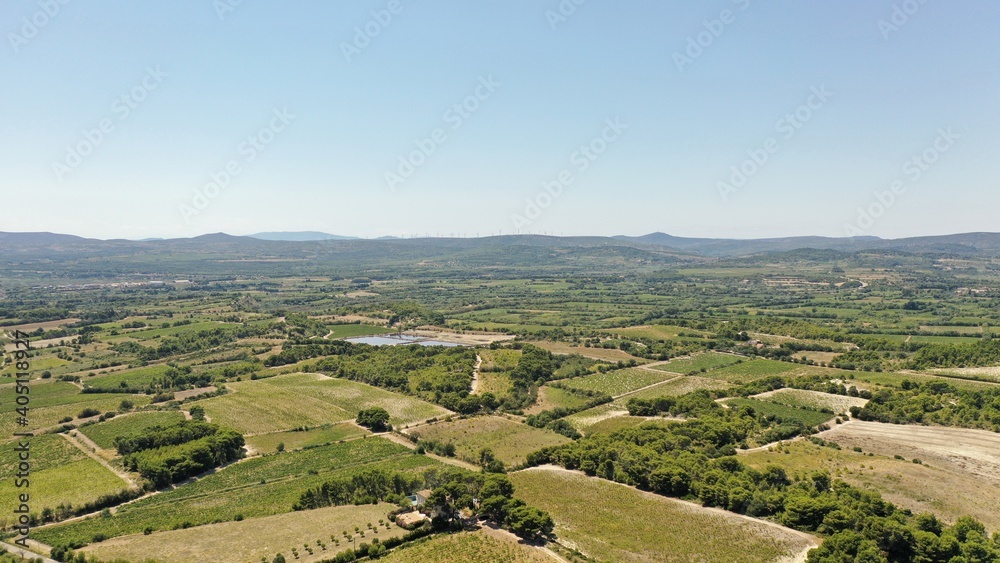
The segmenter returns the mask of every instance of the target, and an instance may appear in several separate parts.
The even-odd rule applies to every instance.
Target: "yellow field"
[[[528,454],[544,447],[563,444],[569,442],[568,438],[550,431],[532,427],[522,423],[496,416],[483,416],[447,422],[442,422],[416,429],[411,433],[422,438],[444,443],[453,443],[456,447],[456,456],[471,463],[477,463],[480,450],[489,447],[498,458],[509,466],[522,464]]]
[[[349,546],[341,533],[346,530],[353,534],[354,527],[359,525],[366,534],[366,538],[358,538],[358,542],[370,542],[372,538],[384,539],[404,535],[407,531],[392,524],[391,530],[382,526],[376,534],[366,528],[369,522],[378,528],[378,521],[385,518],[394,505],[392,504],[331,507],[209,525],[186,529],[124,536],[89,546],[80,550],[104,560],[119,558],[131,561],[140,561],[152,555],[165,563],[187,563],[193,561],[210,561],[214,563],[241,563],[260,560],[265,556],[269,562],[278,553],[282,553],[288,561],[314,562],[331,556]],[[310,556],[302,544],[308,544],[315,552]],[[297,559],[293,557],[291,551],[294,546],[301,556]],[[318,539],[326,544],[326,551],[316,544]],[[331,539],[331,535],[340,540],[339,547]]]
[[[387,563],[552,563],[553,559],[541,550],[518,542],[516,538],[505,533],[486,529],[478,531],[436,536],[428,540],[395,549],[381,560]]]

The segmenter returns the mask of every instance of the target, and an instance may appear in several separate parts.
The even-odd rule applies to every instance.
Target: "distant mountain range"
[[[272,241],[282,241],[301,242],[331,240],[353,240],[355,237],[336,235],[320,232],[312,231],[300,231],[298,232],[264,232],[248,235],[249,238]]]
[[[96,254],[168,253],[173,250],[189,252],[264,252],[270,255],[311,255],[317,252],[362,256],[367,252],[396,254],[401,257],[426,259],[439,254],[488,250],[494,252],[501,248],[616,248],[683,257],[738,257],[758,254],[810,249],[851,253],[870,251],[989,256],[1000,256],[1000,233],[972,233],[892,239],[873,237],[834,238],[813,236],[754,239],[723,239],[678,237],[659,232],[637,237],[623,236],[608,237],[596,236],[559,237],[535,235],[510,235],[475,238],[395,238],[364,239],[318,232],[265,232],[247,236],[235,236],[222,233],[207,234],[192,238],[131,240],[100,240],[47,232],[29,233],[0,233],[0,255],[12,255],[35,249],[46,252]]]

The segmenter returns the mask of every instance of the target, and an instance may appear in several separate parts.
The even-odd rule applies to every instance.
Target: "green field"
[[[77,505],[96,500],[100,496],[117,492],[127,487],[127,483],[96,461],[92,459],[60,435],[48,434],[30,439],[31,462],[30,481],[31,509],[37,515],[44,508],[55,508],[60,504],[70,503]],[[15,487],[14,475],[18,472],[19,459],[13,445],[6,445],[0,452],[0,508],[4,515],[10,515],[16,506],[17,494],[26,491]]]
[[[615,397],[676,377],[676,375],[644,368],[628,368],[559,381],[560,385],[569,388],[600,392]]]
[[[212,421],[248,434],[270,433],[289,430],[302,426],[318,426],[353,420],[360,410],[375,406],[385,408],[391,415],[390,422],[394,425],[404,425],[447,414],[447,410],[421,400],[349,380],[335,379],[316,374],[289,374],[253,381],[245,381],[228,384],[231,394],[195,402],[205,408],[206,413]]]
[[[646,561],[650,562],[705,561],[724,563],[769,562],[803,551],[809,544],[790,532],[785,532],[720,511],[708,510],[692,505],[642,492],[605,480],[558,470],[533,469],[512,474],[516,497],[550,512],[556,524],[556,536],[585,554],[600,561]]]
[[[837,414],[848,412],[851,406],[864,406],[868,401],[862,398],[831,394],[813,391],[785,388],[752,397],[758,400],[776,403],[792,407],[801,407],[813,409],[828,409]]]
[[[708,353],[699,354],[689,358],[682,358],[670,361],[665,364],[651,366],[655,369],[676,373],[685,374],[691,374],[723,367],[741,362],[747,359],[735,355],[707,352]]]
[[[480,451],[485,448],[491,449],[497,458],[509,466],[516,466],[523,463],[529,453],[545,447],[564,444],[571,440],[552,431],[536,428],[498,416],[483,416],[456,420],[452,422],[440,422],[415,429],[411,434],[422,439],[455,444],[457,457],[472,463],[478,463]]]
[[[165,365],[157,365],[127,370],[119,371],[103,375],[98,375],[92,378],[88,378],[84,381],[85,386],[101,389],[113,390],[122,388],[122,383],[134,389],[146,387],[152,383],[155,378],[160,377],[168,371],[169,367]]]
[[[775,416],[785,422],[798,422],[808,427],[816,426],[831,420],[835,416],[831,414],[818,411],[789,406],[762,400],[743,398],[726,399],[725,404],[733,408],[745,406],[751,407],[759,414],[767,416]]]
[[[150,428],[156,426],[166,426],[184,419],[184,415],[179,411],[156,411],[152,412],[142,412],[131,414],[121,415],[105,422],[83,426],[78,430],[102,448],[107,449],[115,449],[115,438],[120,436],[130,438],[143,434]]]
[[[284,444],[285,450],[290,451],[315,446],[328,444],[342,440],[358,437],[367,434],[367,431],[352,423],[342,423],[322,426],[303,431],[288,431],[250,436],[246,440],[248,445],[258,452],[264,454],[276,452],[279,444]]]
[[[425,456],[414,455],[409,449],[381,438],[369,438],[327,446],[250,459],[236,463],[196,481],[122,507],[114,516],[89,518],[36,531],[34,535],[39,541],[52,545],[74,542],[91,543],[98,534],[110,537],[140,533],[148,527],[155,531],[234,520],[239,516],[250,518],[288,513],[303,491],[336,477],[345,477],[367,469],[378,468],[388,471],[405,471],[440,466],[438,462]]]
[[[746,383],[769,376],[785,374],[804,367],[796,364],[764,359],[754,359],[707,372],[703,375],[710,378],[738,384]]]
[[[110,393],[88,394],[81,393],[79,388],[68,382],[54,381],[45,383],[34,382],[30,384],[30,407],[29,426],[19,427],[13,414],[17,406],[15,402],[16,395],[14,386],[0,387],[0,435],[2,440],[7,440],[12,433],[19,430],[35,430],[47,428],[55,425],[61,420],[67,417],[74,418],[86,408],[92,408],[102,412],[117,411],[123,399],[128,399],[138,407],[149,403],[151,398],[143,395],[114,394]]]

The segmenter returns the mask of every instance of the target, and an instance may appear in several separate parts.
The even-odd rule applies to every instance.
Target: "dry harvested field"
[[[503,342],[512,340],[516,337],[513,335],[494,333],[482,333],[468,332],[458,333],[447,331],[419,329],[411,332],[411,334],[436,340],[470,346],[487,346],[495,342]]]
[[[413,430],[411,434],[420,438],[443,443],[454,443],[459,458],[471,463],[477,463],[480,450],[487,448],[491,449],[499,460],[511,467],[523,463],[528,454],[541,448],[570,442],[568,438],[550,431],[532,427],[525,424],[497,416],[482,416],[448,422],[440,422]]]
[[[556,560],[541,548],[526,545],[510,533],[483,528],[477,531],[440,535],[430,539],[396,549],[381,559],[387,563],[552,563]]]
[[[515,496],[550,513],[554,520],[559,543],[575,549],[599,561],[670,562],[709,561],[715,563],[804,561],[804,553],[819,543],[817,538],[775,524],[641,491],[613,482],[552,466],[544,466],[510,474],[515,486]]]
[[[887,456],[900,455],[909,460],[916,458],[932,465],[966,473],[996,484],[1000,482],[1000,434],[986,431],[957,428],[886,424],[853,420],[846,424],[840,425],[818,435],[824,439],[836,442],[843,447],[861,447],[864,451]]]
[[[59,320],[22,324],[1,327],[4,332],[22,331],[23,332],[32,332],[40,328],[44,330],[49,330],[78,322],[80,318],[69,318]]]
[[[877,491],[887,500],[914,513],[931,512],[948,522],[954,522],[959,516],[970,515],[983,522],[989,530],[1000,529],[1000,489],[978,477],[941,466],[914,463],[910,460],[899,460],[882,455],[872,456],[846,448],[839,450],[819,446],[804,440],[796,440],[780,446],[740,454],[740,461],[761,471],[771,464],[781,467],[790,473],[803,475],[818,470],[826,470],[836,478],[863,489]]]
[[[862,407],[869,401],[862,398],[838,395],[806,390],[785,388],[756,395],[752,398],[795,407],[807,407],[821,409],[831,409],[835,414],[847,413],[852,406]]]
[[[953,375],[961,377],[973,377],[978,379],[995,381],[1000,382],[1000,366],[982,367],[958,368],[953,368],[938,370],[934,370],[935,373],[946,375]]]
[[[167,563],[185,563],[193,561],[208,561],[220,563],[258,561],[265,556],[269,562],[279,552],[289,561],[313,562],[328,558],[349,545],[342,535],[345,530],[353,533],[354,526],[360,526],[366,533],[365,541],[375,538],[385,539],[403,535],[407,531],[394,525],[389,530],[383,526],[376,535],[367,529],[367,523],[378,524],[394,506],[388,504],[331,507],[196,527],[185,529],[124,536],[89,546],[80,550],[104,560],[119,558],[139,562],[154,553],[157,560]],[[313,556],[307,553],[302,544],[308,544],[314,551]],[[299,552],[299,558],[293,557],[291,551],[294,546]],[[321,539],[326,545],[326,551],[315,543]],[[335,545],[330,536],[340,539],[340,546]]]

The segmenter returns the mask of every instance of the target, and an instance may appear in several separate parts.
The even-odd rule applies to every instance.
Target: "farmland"
[[[423,456],[415,456],[406,448],[378,438],[371,438],[283,454],[256,458],[237,463],[187,485],[149,497],[123,507],[112,517],[96,517],[46,528],[37,532],[38,539],[51,545],[74,543],[92,543],[95,537],[113,537],[141,533],[148,528],[159,531],[287,513],[303,491],[335,476],[349,476],[365,469],[376,467],[388,470],[412,471],[437,466],[437,462]]]
[[[676,375],[644,368],[627,368],[561,381],[560,385],[567,388],[598,392],[615,397],[639,390],[675,377]]]
[[[450,563],[459,561],[473,563],[551,563],[553,559],[539,549],[524,545],[511,538],[489,530],[476,531],[441,536],[398,549],[382,560],[388,563]]]
[[[503,246],[503,253],[456,238],[460,251],[416,240],[391,251],[342,252],[337,243],[284,254],[293,243],[212,252],[149,260],[141,254],[77,261],[62,253],[48,262],[17,263],[17,276],[1,289],[10,298],[3,323],[37,318],[41,348],[32,353],[30,392],[33,437],[33,512],[67,502],[77,508],[129,486],[114,472],[133,465],[115,450],[115,439],[159,435],[168,453],[199,420],[174,434],[150,430],[199,417],[244,436],[246,457],[167,486],[137,471],[127,475],[150,495],[126,504],[112,497],[79,519],[40,524],[31,535],[51,546],[80,545],[101,557],[261,561],[282,552],[286,560],[317,561],[337,552],[328,536],[386,516],[389,505],[353,504],[355,492],[388,475],[411,493],[426,487],[466,513],[481,496],[480,451],[489,448],[516,485],[514,495],[549,513],[557,527],[547,546],[568,560],[631,561],[773,561],[801,556],[815,540],[741,515],[750,514],[828,539],[834,534],[820,516],[808,522],[810,501],[868,517],[880,513],[851,500],[856,490],[877,492],[900,509],[933,513],[949,524],[968,514],[998,529],[999,443],[995,440],[998,339],[989,337],[1000,323],[994,297],[958,295],[951,287],[993,287],[1000,262],[968,260],[948,271],[925,255],[802,251],[730,258],[655,253],[633,246],[556,246],[529,236],[532,244]],[[511,526],[490,520],[480,528],[423,538],[382,556],[390,561],[554,561],[552,554],[490,526]],[[115,279],[125,271],[171,272],[192,283],[79,290],[51,289],[47,278],[33,279],[32,270]],[[343,339],[397,331],[464,344],[460,347],[372,346]],[[17,431],[13,384],[0,384],[0,433]],[[899,509],[894,522],[866,519],[861,534],[890,523],[916,530],[917,519]],[[7,441],[0,494],[11,499],[11,444]],[[807,440],[808,428],[829,422],[832,428],[818,435],[842,449]],[[555,462],[592,476],[537,468],[517,468]],[[321,486],[308,513],[291,507]],[[408,244],[435,248],[411,263]],[[441,479],[409,482],[429,469]],[[386,434],[379,409],[385,410],[394,433]],[[858,553],[837,553],[838,560],[855,561]],[[477,355],[482,359],[474,386],[472,374]],[[394,432],[419,437],[421,448]]]
[[[497,458],[509,466],[516,466],[523,463],[527,454],[544,447],[563,444],[570,440],[560,435],[546,430],[534,428],[502,417],[491,416],[462,419],[451,422],[440,422],[413,430],[409,433],[422,439],[443,443],[453,443],[456,447],[456,456],[471,463],[478,463],[480,451],[485,448],[491,449]]]
[[[159,561],[166,563],[182,563],[201,560],[222,563],[237,563],[260,560],[263,556],[270,560],[279,552],[292,559],[291,549],[295,548],[303,554],[299,561],[312,562],[327,558],[349,546],[340,532],[383,520],[394,506],[386,504],[332,507],[207,525],[196,528],[156,532],[148,535],[125,536],[90,545],[82,551],[105,560],[117,558],[138,562],[154,552]],[[382,528],[375,532],[368,531],[368,538],[385,539],[402,535],[406,531],[394,525],[389,529]],[[311,556],[306,551],[303,545],[308,545],[315,551]],[[318,546],[317,541],[321,541],[326,547]]]
[[[660,370],[688,375],[723,367],[741,362],[744,358],[728,354],[710,353],[699,354],[689,358],[683,358],[670,361],[664,364],[657,365],[652,367]]]
[[[278,450],[279,445],[283,445],[285,450],[294,450],[327,444],[361,436],[368,432],[353,423],[340,423],[321,426],[304,430],[297,430],[254,435],[247,438],[247,444],[255,451],[263,454],[274,453]]]
[[[405,425],[445,414],[446,410],[420,400],[356,382],[330,378],[316,374],[289,374],[260,380],[230,384],[231,394],[198,402],[213,421],[236,429],[247,434],[258,434],[285,431],[302,426],[316,426],[352,420],[360,410],[374,406],[385,408],[390,414],[393,425]]]
[[[807,441],[800,440],[785,444],[778,448],[741,454],[739,460],[761,471],[770,466],[778,466],[793,474],[806,474],[813,471],[826,470],[836,477],[860,488],[879,492],[884,498],[915,513],[930,512],[950,523],[962,516],[970,515],[980,520],[990,529],[1000,528],[1000,514],[995,510],[1000,501],[1000,491],[988,480],[984,480],[961,469],[928,462],[918,464],[909,459],[896,459],[891,455],[871,455],[863,449],[858,453],[845,445],[841,450],[818,446]]]
[[[60,435],[49,434],[34,439],[31,443],[32,454],[31,481],[31,499],[38,510],[45,508],[55,509],[57,505],[70,503],[77,505],[93,501],[102,495],[119,492],[128,486],[123,480],[75,447]],[[11,514],[16,506],[17,493],[22,492],[15,488],[14,475],[17,471],[18,457],[12,446],[7,446],[0,453],[0,508],[5,516]]]
[[[560,542],[574,547],[588,556],[604,561],[681,561],[703,558],[715,562],[775,561],[803,552],[817,543],[814,538],[762,522],[739,518],[721,511],[706,509],[691,504],[647,494],[618,484],[559,470],[540,468],[512,474],[518,496],[549,511],[556,522],[556,532]]]
[[[836,414],[847,413],[852,406],[864,406],[868,401],[867,399],[798,389],[785,388],[756,395],[752,398],[762,401],[771,402],[792,407],[815,409],[827,409]]]

